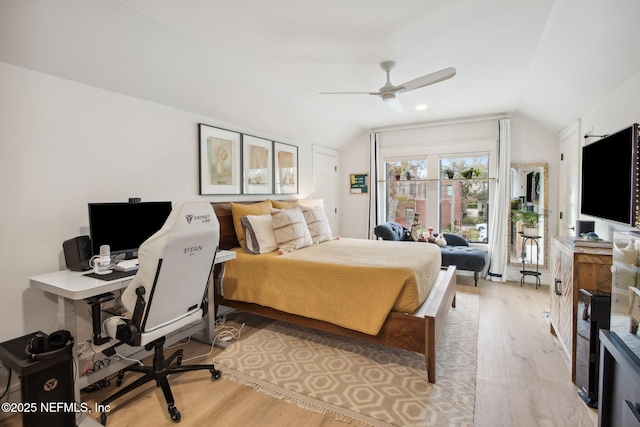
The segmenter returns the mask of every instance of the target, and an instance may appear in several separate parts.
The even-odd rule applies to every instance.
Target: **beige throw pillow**
[[[267,253],[278,249],[278,246],[272,224],[271,214],[265,215],[251,215],[241,218],[241,222],[243,229],[245,238],[244,243],[244,249],[246,253],[257,254]]]
[[[326,241],[331,240],[332,237],[331,232],[330,225],[322,207],[318,206],[314,207],[309,207],[301,206],[299,207],[303,214],[309,230],[314,245]]]
[[[273,229],[275,234],[278,247],[282,252],[287,252],[313,245],[310,233],[302,212],[298,207],[286,210],[282,210],[272,209],[271,213]]]

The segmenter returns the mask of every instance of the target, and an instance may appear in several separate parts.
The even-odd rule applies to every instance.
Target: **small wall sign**
[[[361,194],[368,193],[368,174],[350,174],[350,194]]]

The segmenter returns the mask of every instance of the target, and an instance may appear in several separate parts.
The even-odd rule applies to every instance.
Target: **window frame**
[[[441,202],[440,191],[440,159],[448,156],[453,157],[472,156],[481,153],[488,153],[489,158],[488,170],[489,190],[490,198],[495,195],[499,161],[497,140],[481,140],[477,141],[470,141],[394,147],[379,147],[378,166],[379,185],[380,196],[378,200],[377,212],[378,218],[386,218],[386,208],[388,201],[385,183],[390,179],[386,176],[385,163],[392,162],[426,159],[426,182],[427,218],[435,218],[434,224],[427,224],[422,220],[424,227],[437,226],[440,222],[440,206]],[[490,224],[494,209],[489,209],[489,222]],[[429,200],[437,200],[437,203],[429,203]]]

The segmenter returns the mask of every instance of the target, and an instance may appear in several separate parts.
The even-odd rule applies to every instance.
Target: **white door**
[[[575,236],[575,225],[579,210],[578,206],[580,185],[579,175],[580,149],[581,145],[580,136],[580,121],[576,121],[560,133],[559,138],[560,164],[559,162],[559,180],[558,205],[559,209],[558,224],[558,233],[560,237]]]
[[[338,174],[338,151],[314,145],[313,150],[313,198],[319,199],[323,199],[324,205],[324,210],[330,224],[333,236],[339,235],[337,216]]]

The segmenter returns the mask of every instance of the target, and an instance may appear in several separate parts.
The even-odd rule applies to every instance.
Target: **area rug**
[[[457,307],[451,309],[439,346],[436,363],[438,376],[436,384],[428,383],[424,355],[310,329],[282,322],[275,322],[263,329],[232,344],[213,360],[223,373],[223,377],[236,381],[309,410],[330,415],[341,421],[360,425],[383,426],[472,426],[475,399],[479,300],[478,295],[458,292]]]

